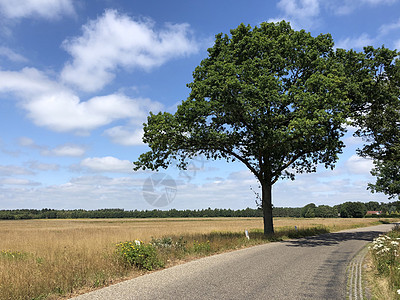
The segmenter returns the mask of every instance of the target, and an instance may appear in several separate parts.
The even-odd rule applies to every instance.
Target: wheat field
[[[262,229],[263,223],[262,218],[210,218],[172,219],[91,219],[57,220],[18,220],[0,221],[0,299],[57,299],[105,285],[121,280],[141,275],[140,271],[131,269],[118,262],[114,254],[116,243],[123,241],[130,241],[138,239],[148,243],[152,237],[157,238],[165,236],[188,236],[196,234],[205,234],[217,231],[230,232],[243,232],[247,230]],[[348,228],[373,225],[377,223],[377,219],[310,219],[276,218],[274,222],[277,231],[284,228],[305,228],[323,225],[334,231]]]

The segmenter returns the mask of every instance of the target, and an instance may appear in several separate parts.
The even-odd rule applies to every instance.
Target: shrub
[[[137,268],[142,269],[151,270],[163,267],[164,263],[160,260],[158,256],[157,249],[151,244],[146,244],[142,242],[138,241],[131,242],[127,241],[122,243],[116,244],[117,249],[116,251],[118,255],[122,258],[124,262],[137,267]]]

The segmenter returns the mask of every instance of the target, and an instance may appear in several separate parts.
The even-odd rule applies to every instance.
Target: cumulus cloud
[[[94,172],[104,172],[125,173],[132,173],[133,165],[131,161],[127,160],[121,160],[117,158],[110,156],[100,157],[87,158],[81,161],[80,166]]]
[[[356,174],[369,175],[370,170],[373,168],[373,161],[370,159],[363,158],[359,156],[355,155],[352,155],[346,163],[346,166],[348,170],[351,174]]]
[[[73,15],[75,11],[74,12],[73,0],[15,0],[11,1],[7,0],[0,0],[0,13],[4,18],[11,19],[16,19],[28,17],[41,18],[52,20],[60,17],[63,15]]]
[[[283,15],[277,18],[269,19],[268,22],[278,22],[282,20],[285,20],[290,22],[293,28],[299,30],[305,28],[309,29],[315,25],[318,21],[318,17],[320,13],[320,0],[280,0],[277,4],[278,9],[280,9],[283,13]]]
[[[319,0],[280,0],[277,5],[287,16],[294,17],[295,19],[310,18],[314,17],[319,15],[320,9]]]
[[[20,106],[27,111],[29,117],[36,125],[48,128],[54,131],[63,132],[71,131],[76,133],[85,134],[92,130],[102,126],[107,125],[117,120],[129,118],[134,123],[142,123],[148,113],[149,109],[162,108],[161,104],[145,99],[132,99],[122,94],[115,94],[93,97],[86,101],[82,101],[73,91],[58,83],[49,79],[44,73],[32,68],[25,68],[19,72],[13,71],[0,71],[0,92],[13,92],[21,98]]]
[[[154,23],[148,19],[142,20],[136,20],[114,10],[107,10],[101,17],[83,26],[83,32],[82,36],[63,41],[63,48],[72,55],[72,60],[66,64],[61,74],[62,80],[80,88],[85,91],[95,91],[100,89],[115,78],[115,72],[120,68],[129,70],[133,68],[148,70],[161,65],[172,58],[191,54],[197,52],[198,46],[196,42],[190,38],[189,24],[166,24],[163,29],[156,29]]]
[[[123,95],[111,95],[94,97],[84,102],[80,101],[79,97],[70,93],[64,93],[60,92],[57,94],[47,95],[37,98],[33,101],[25,103],[24,108],[28,110],[28,116],[33,120],[36,125],[51,128],[57,131],[89,131],[110,123],[116,120],[131,117],[137,117],[141,112],[139,108],[139,103],[136,102]]]
[[[130,146],[141,145],[143,144],[142,138],[144,133],[142,128],[138,128],[123,126],[117,126],[108,129],[104,132],[106,136],[108,136],[114,143],[126,146]]]

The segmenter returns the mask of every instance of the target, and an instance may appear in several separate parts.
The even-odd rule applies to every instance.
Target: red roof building
[[[383,211],[367,211],[366,215],[380,215],[382,212]]]

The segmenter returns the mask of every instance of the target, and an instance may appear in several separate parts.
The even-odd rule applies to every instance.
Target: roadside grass
[[[366,276],[371,292],[373,299],[400,299],[400,226],[395,226],[392,231],[375,239],[369,247],[369,252],[366,259],[367,265]]]
[[[278,218],[274,220],[276,231],[274,235],[265,238],[262,231],[262,218],[206,218],[202,219],[136,219],[38,220],[0,221],[0,299],[62,299],[121,281],[139,276],[149,269],[156,269],[163,266],[168,267],[201,257],[274,241],[314,235],[353,227],[376,225],[380,220],[356,219],[349,220],[339,219],[310,219]],[[126,260],[118,249],[118,244],[132,243],[131,248],[137,239],[146,247],[132,251],[134,259]],[[248,229],[250,237],[249,241],[244,234],[244,229]]]

